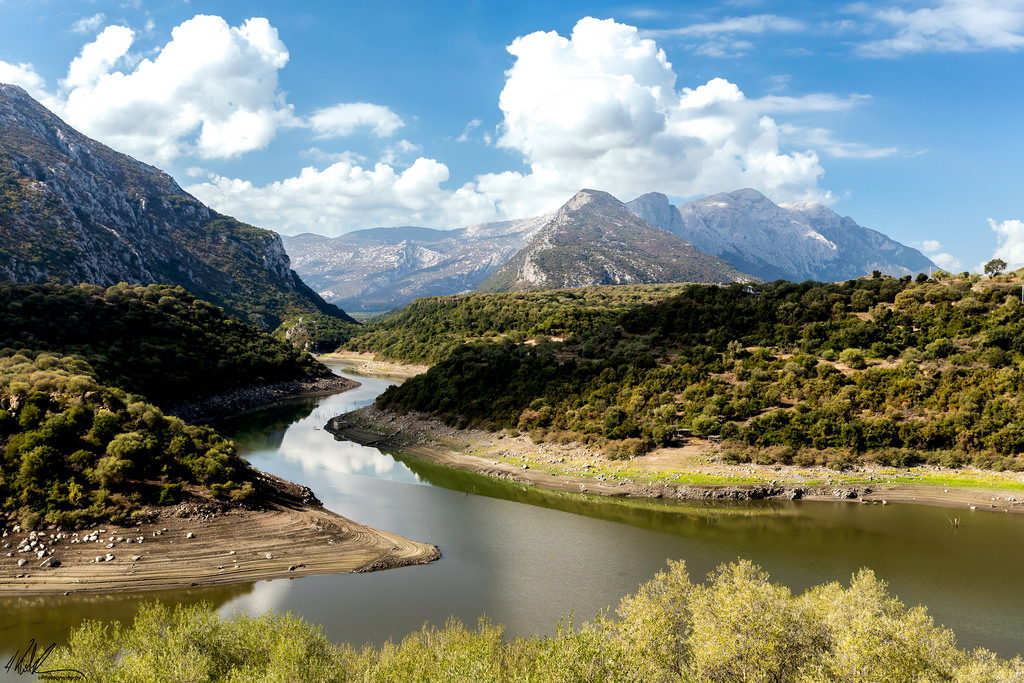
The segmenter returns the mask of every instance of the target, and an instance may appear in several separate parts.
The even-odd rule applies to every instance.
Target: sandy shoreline
[[[36,533],[8,531],[2,541],[9,546],[0,557],[0,596],[93,593],[161,590],[333,573],[353,573],[427,563],[440,558],[438,547],[413,541],[359,524],[302,499],[302,487],[268,476],[280,493],[262,510],[231,509],[219,511],[191,503],[163,509],[154,521],[130,527],[101,524],[82,530],[45,529]],[[47,549],[43,558],[36,552],[17,552],[18,544],[31,536]],[[59,566],[43,568],[39,564],[48,559],[59,560]]]
[[[316,358],[324,363],[344,365],[355,374],[388,379],[406,379],[426,372],[430,367],[426,365],[401,364],[390,361],[378,360],[374,353],[347,351],[340,351],[332,353],[320,355]]]
[[[450,428],[438,421],[415,415],[397,415],[370,407],[333,419],[327,428],[343,438],[401,452],[439,464],[551,490],[617,497],[689,500],[748,500],[767,499],[840,500],[863,504],[911,503],[980,511],[1024,512],[1024,474],[926,468],[905,469],[869,467],[845,474],[820,467],[733,465],[716,462],[715,446],[698,440],[684,448],[663,449],[629,461],[610,461],[578,444],[533,444],[528,437]],[[950,483],[927,483],[928,478],[939,478]],[[970,486],[975,481],[985,481],[985,486]]]

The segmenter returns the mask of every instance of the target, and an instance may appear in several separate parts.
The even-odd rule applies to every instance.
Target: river
[[[1024,516],[909,505],[867,505],[800,501],[698,506],[667,502],[638,505],[572,494],[553,493],[441,467],[335,439],[321,428],[331,417],[370,403],[389,384],[385,379],[357,378],[363,386],[343,394],[300,400],[249,414],[218,426],[256,467],[312,488],[327,508],[361,523],[440,546],[444,558],[432,564],[357,575],[318,576],[161,593],[0,599],[0,655],[5,659],[32,636],[39,642],[62,642],[70,628],[85,618],[130,621],[141,600],[157,598],[172,603],[211,602],[224,613],[288,610],[322,626],[328,638],[358,645],[396,640],[428,623],[440,625],[453,615],[471,627],[481,615],[506,626],[506,635],[554,634],[560,618],[573,616],[576,623],[589,620],[662,570],[668,558],[685,560],[691,576],[699,579],[721,563],[746,557],[795,591],[829,581],[847,582],[859,568],[870,567],[906,605],[925,604],[936,621],[955,630],[960,647],[984,646],[1007,658],[1024,652],[1024,610],[1020,609],[1024,577]],[[948,521],[956,514],[959,528]]]

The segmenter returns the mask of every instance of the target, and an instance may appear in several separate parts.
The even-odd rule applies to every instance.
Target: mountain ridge
[[[352,320],[343,311],[324,301],[304,283],[294,271],[279,235],[217,213],[184,191],[167,173],[113,150],[73,129],[15,85],[0,84],[0,237],[0,276],[20,283],[54,281],[112,286],[119,283],[179,285],[263,329],[273,328],[286,314],[295,312],[324,313]]]
[[[784,279],[796,282],[806,280],[837,281],[863,276],[875,270],[898,277],[934,268],[935,264],[914,249],[901,244],[881,233],[859,225],[850,217],[842,217],[824,205],[813,203],[776,204],[755,189],[746,188],[735,191],[720,193],[674,206],[662,193],[648,193],[626,204],[636,215],[694,244],[698,249],[728,260],[741,270],[766,280]]]

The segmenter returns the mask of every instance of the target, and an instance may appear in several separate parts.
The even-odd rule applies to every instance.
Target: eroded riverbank
[[[331,420],[326,427],[340,438],[391,449],[455,468],[553,490],[621,497],[690,500],[759,500],[763,499],[848,500],[862,504],[913,503],[976,510],[991,510],[1024,513],[1024,475],[967,469],[949,470],[935,467],[893,468],[870,465],[844,472],[791,465],[730,465],[718,461],[718,445],[696,438],[684,447],[661,449],[629,461],[613,461],[579,444],[534,444],[527,436],[455,429],[427,416],[411,414],[399,415],[370,406]]]

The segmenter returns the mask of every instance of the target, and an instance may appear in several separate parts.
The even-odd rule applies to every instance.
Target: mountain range
[[[188,194],[166,173],[113,150],[71,128],[17,86],[0,84],[0,278],[21,282],[85,283],[108,286],[120,283],[177,285],[263,329],[272,329],[286,316],[298,313],[325,313],[351,320],[345,313],[313,292],[292,269],[279,235],[219,214]]]
[[[665,194],[649,193],[625,204],[604,192],[584,189],[556,212],[529,219],[448,230],[408,227],[365,229],[332,238],[309,233],[282,239],[298,273],[327,299],[351,311],[381,311],[401,306],[419,297],[475,291],[502,291],[585,286],[591,284],[746,280],[839,281],[879,272],[899,277],[937,267],[923,254],[816,203],[776,204],[755,189],[742,189],[672,206]]]

